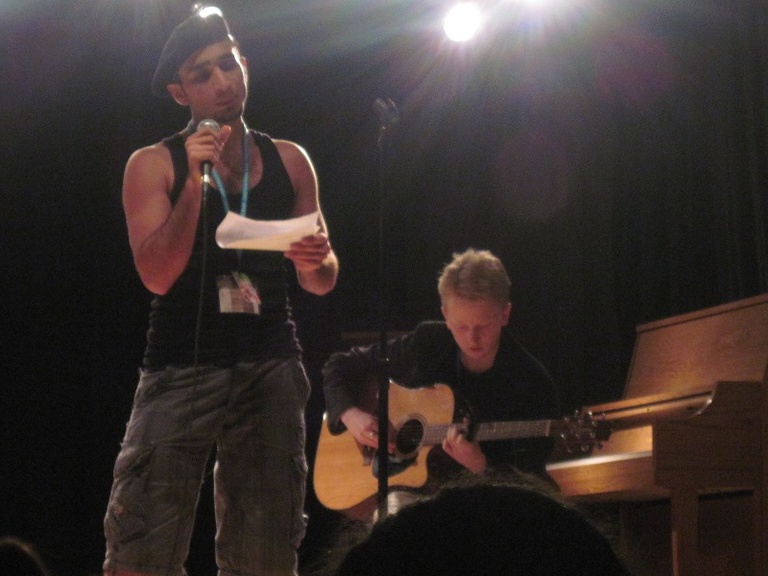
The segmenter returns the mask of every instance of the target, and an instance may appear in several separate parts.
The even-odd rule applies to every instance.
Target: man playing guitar
[[[485,422],[560,418],[561,413],[557,390],[549,373],[515,338],[508,326],[512,306],[509,297],[511,283],[501,261],[489,251],[469,249],[454,256],[441,272],[438,283],[444,321],[421,322],[412,332],[388,341],[388,376],[406,388],[415,389],[442,383],[450,387],[456,400],[452,421],[439,447],[451,458],[440,458],[440,476],[468,470],[476,475],[491,470],[514,470],[548,479],[545,465],[554,445],[554,438],[538,437],[486,442],[472,438],[473,426]],[[332,435],[347,431],[361,446],[376,450],[379,446],[377,410],[366,402],[366,383],[379,368],[379,344],[332,354],[323,370],[327,425]],[[396,448],[391,433],[386,445],[390,454]]]

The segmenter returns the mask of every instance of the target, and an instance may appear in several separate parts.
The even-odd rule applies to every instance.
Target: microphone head
[[[396,105],[391,99],[387,98],[388,99],[377,98],[374,102],[373,109],[378,116],[383,126],[391,127],[399,121],[399,114]]]
[[[219,132],[220,128],[217,122],[211,119],[204,119],[199,122],[197,128],[197,132],[205,129],[209,129],[215,132]]]

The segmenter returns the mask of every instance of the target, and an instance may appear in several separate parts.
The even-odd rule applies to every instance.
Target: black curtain
[[[452,251],[472,246],[494,250],[505,261],[513,281],[513,324],[520,335],[554,372],[568,408],[621,397],[637,324],[755,295],[768,289],[766,242],[765,82],[766,58],[766,7],[756,2],[606,5],[587,30],[568,28],[558,37],[528,34],[519,20],[516,35],[492,39],[483,51],[464,57],[462,70],[442,74],[427,90],[407,84],[400,97],[405,105],[388,217],[391,223],[388,259],[394,316],[408,320],[438,313],[434,278]],[[400,85],[403,68],[418,67],[418,47],[402,41],[394,50],[401,65],[390,85]]]

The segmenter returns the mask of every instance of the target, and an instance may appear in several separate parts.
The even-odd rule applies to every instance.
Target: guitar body
[[[316,455],[313,480],[315,493],[321,504],[330,509],[340,511],[355,507],[378,493],[378,479],[374,473],[377,455],[366,450],[346,431],[337,435],[330,434],[324,414]],[[400,430],[406,423],[417,420],[422,423],[450,425],[454,408],[454,394],[447,385],[442,384],[416,389],[408,389],[391,382],[389,388],[389,418],[396,430]],[[421,488],[428,479],[427,456],[432,446],[420,446],[414,457],[405,461],[403,469],[390,463],[388,486],[392,488]]]
[[[441,443],[452,421],[454,408],[454,397],[451,388],[443,383],[410,390],[390,381],[389,394],[389,418],[395,430],[396,460],[388,459],[388,488],[421,488],[427,483],[430,465],[439,483],[441,472],[440,458],[428,458],[432,446]],[[313,479],[316,496],[325,507],[353,516],[355,508],[362,508],[365,501],[378,494],[377,455],[368,447],[360,445],[348,432],[336,435],[330,433],[324,416],[318,443]],[[593,419],[590,413],[577,414],[573,417],[556,420],[529,420],[502,422],[480,422],[473,428],[473,439],[480,441],[543,437],[557,437],[569,451],[584,453],[610,436],[612,427],[608,421]],[[363,407],[372,413],[376,411],[375,385],[369,384],[365,391]],[[440,450],[433,454],[443,456],[443,471],[447,456]]]

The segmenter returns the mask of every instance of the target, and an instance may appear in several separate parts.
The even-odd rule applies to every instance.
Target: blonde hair
[[[471,248],[461,253],[454,253],[451,261],[442,270],[438,279],[438,291],[441,299],[444,303],[446,297],[453,295],[470,300],[490,300],[503,305],[509,303],[509,293],[511,282],[501,261],[488,250],[476,250]]]

